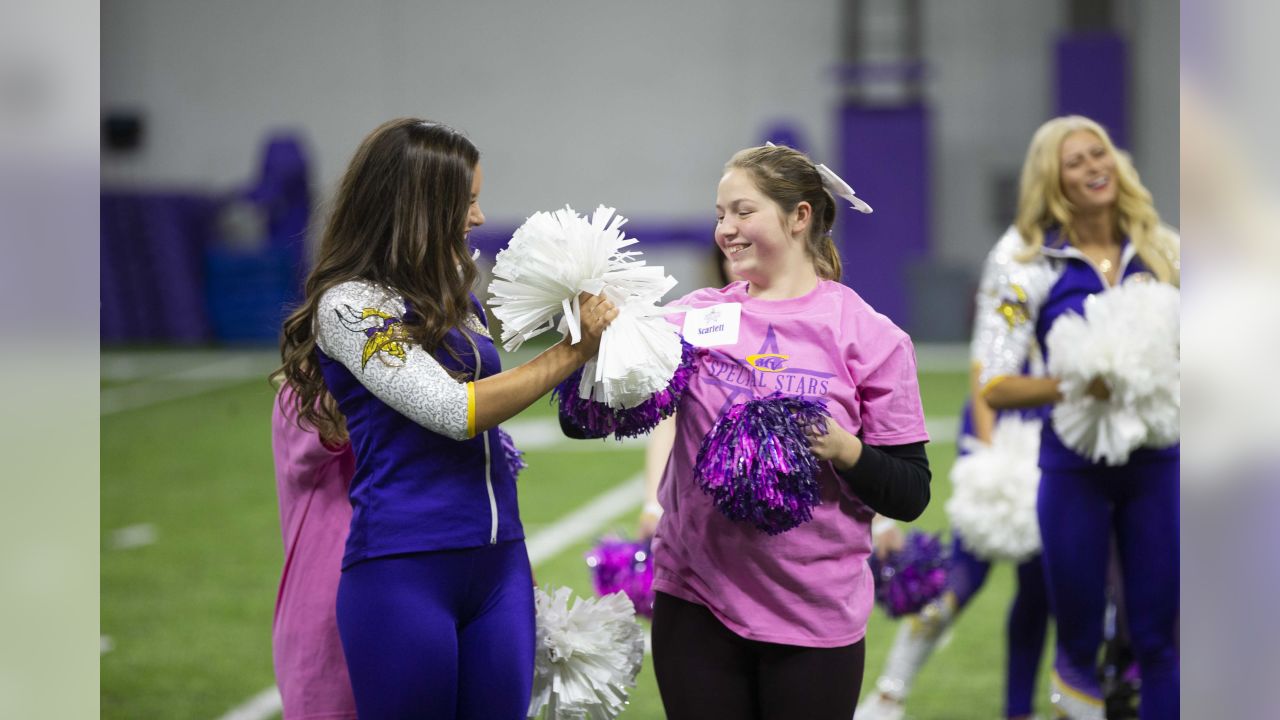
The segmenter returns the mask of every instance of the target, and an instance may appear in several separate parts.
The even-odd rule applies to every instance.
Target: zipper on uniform
[[[1105,275],[1090,257],[1074,246],[1069,245],[1061,249],[1054,249],[1054,252],[1066,257],[1073,257],[1084,261],[1090,268],[1094,270],[1104,289],[1109,289],[1115,286],[1107,281]],[[1131,242],[1123,248],[1117,271],[1117,286],[1123,280],[1125,271],[1136,254],[1136,252]]]
[[[495,493],[492,480],[489,441],[489,436],[487,431],[484,435],[485,457],[485,477],[491,513],[491,525],[490,544],[496,544],[498,527],[498,517]]]
[[[491,524],[489,544],[496,544],[498,531],[498,513],[496,499],[491,472],[490,444],[488,430],[482,433],[483,439],[485,459],[484,466],[484,473],[491,514]],[[475,377],[477,381],[481,376],[482,358],[477,344],[472,340],[472,347],[475,354],[476,366]]]

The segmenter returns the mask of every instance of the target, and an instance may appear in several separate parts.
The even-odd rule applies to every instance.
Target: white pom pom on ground
[[[619,715],[626,705],[629,689],[634,686],[644,655],[644,631],[636,621],[633,602],[622,592],[591,599],[574,598],[570,589],[561,587],[552,596],[540,588],[534,588],[537,619],[537,641],[533,691],[528,717],[533,718],[544,712],[545,720],[566,720],[570,719],[611,720]]]

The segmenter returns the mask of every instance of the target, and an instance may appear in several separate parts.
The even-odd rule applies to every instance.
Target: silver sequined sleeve
[[[403,299],[385,288],[361,281],[350,281],[332,288],[321,297],[317,314],[317,345],[329,357],[343,364],[371,393],[399,413],[430,430],[457,440],[469,438],[468,415],[470,398],[467,384],[458,382],[423,348],[409,340],[400,321],[406,308]]]
[[[1010,228],[990,252],[985,263],[976,299],[974,327],[971,344],[971,360],[979,369],[979,386],[984,386],[995,377],[1020,374],[1035,342],[1035,322],[1040,309],[1056,277],[1055,271],[1042,256],[1026,261],[1020,260],[1026,246],[1015,229]]]

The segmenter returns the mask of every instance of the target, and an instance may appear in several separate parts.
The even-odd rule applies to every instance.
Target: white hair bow
[[[851,208],[863,213],[872,213],[873,210],[870,205],[857,196],[854,190],[838,175],[824,164],[815,163],[815,167],[820,175],[825,186],[832,194],[845,199],[851,204]],[[767,140],[766,145],[772,147],[778,147],[773,143]]]

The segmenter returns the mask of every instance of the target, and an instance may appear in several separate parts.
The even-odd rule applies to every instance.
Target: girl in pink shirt
[[[335,605],[341,562],[352,512],[348,491],[356,460],[346,436],[323,440],[316,429],[300,427],[293,414],[293,391],[285,384],[273,406],[272,440],[285,558],[272,628],[273,659],[277,682],[283,700],[283,720],[355,720],[357,713],[337,627]]]
[[[675,444],[661,480],[659,500],[664,510],[654,540],[656,602],[653,629],[654,670],[669,719],[708,717],[850,719],[854,711],[863,673],[864,637],[875,591],[866,560],[871,552],[870,521],[876,512],[906,521],[916,518],[928,503],[930,474],[923,446],[927,440],[910,337],[840,282],[840,260],[830,236],[837,208],[822,172],[807,156],[790,148],[769,146],[744,149],[730,160],[718,187],[715,241],[743,281],[693,292],[675,303],[692,308],[683,315],[682,335],[698,349],[699,368],[677,411]],[[723,516],[695,480],[694,467],[699,445],[716,420],[733,405],[777,393],[824,401],[831,416],[825,435],[810,434],[811,449],[820,462],[821,501],[809,522],[775,536]],[[843,192],[864,213],[871,208]]]

